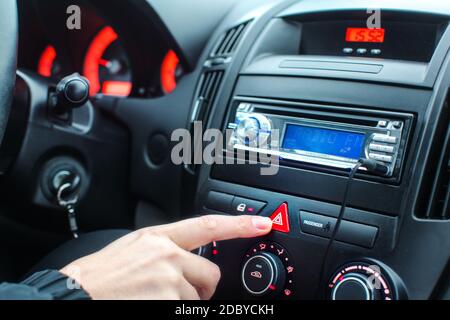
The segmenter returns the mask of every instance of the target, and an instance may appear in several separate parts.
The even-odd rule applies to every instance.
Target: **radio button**
[[[392,163],[393,161],[393,157],[391,156],[381,155],[383,154],[370,153],[368,157],[374,160],[380,161],[388,163]]]
[[[396,144],[397,142],[397,137],[390,136],[381,134],[375,134],[373,137],[373,141],[380,142],[388,143],[392,144]]]
[[[354,53],[352,52],[354,51],[353,48],[347,47],[343,49],[343,53],[348,54]]]
[[[370,51],[372,55],[380,55],[382,53],[381,49],[373,49]]]
[[[238,126],[238,124],[236,123],[229,123],[228,125],[228,129],[236,130]]]
[[[383,120],[378,122],[378,127],[385,128],[387,128],[388,124],[388,121]]]
[[[359,48],[356,50],[357,54],[363,55],[367,53],[367,49],[365,48]]]
[[[400,129],[402,128],[403,124],[403,123],[399,121],[396,121],[392,123],[392,124],[394,128],[399,130]]]
[[[382,152],[391,153],[393,154],[395,150],[394,146],[383,145],[377,144],[370,144],[369,148],[373,151],[378,151]]]
[[[264,208],[267,204],[266,202],[262,202],[254,200],[237,197],[235,197],[232,203],[232,208],[231,213],[237,215],[243,215],[247,214],[250,215],[255,215],[260,213]]]
[[[238,107],[237,111],[240,112],[249,112],[250,108],[251,110],[252,105],[248,103],[241,103]]]

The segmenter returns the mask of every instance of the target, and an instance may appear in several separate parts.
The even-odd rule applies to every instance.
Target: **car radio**
[[[308,108],[299,109],[271,106],[255,103],[239,102],[235,112],[230,118],[227,128],[233,130],[227,145],[229,150],[237,150],[275,155],[286,164],[306,164],[343,170],[352,169],[360,159],[369,159],[374,160],[388,167],[387,177],[396,177],[399,173],[402,165],[413,115],[393,113],[381,113],[369,111],[364,115],[357,113],[344,113],[339,108],[335,110],[319,111]]]

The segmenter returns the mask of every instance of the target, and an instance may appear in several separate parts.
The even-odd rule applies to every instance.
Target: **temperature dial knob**
[[[252,256],[246,260],[242,269],[242,282],[244,287],[248,293],[254,296],[259,297],[275,295],[281,291],[284,287],[286,276],[285,268],[282,262],[278,257],[271,253],[265,252],[260,252]]]
[[[390,278],[387,278],[386,270],[375,263],[371,264],[364,262],[359,263],[352,263],[343,267],[334,274],[329,284],[330,294],[330,298],[333,300],[392,300],[396,299],[395,292],[397,291],[392,289]]]
[[[258,145],[265,144],[270,136],[272,126],[270,120],[266,116],[256,113],[246,115],[240,120],[236,130],[236,135],[240,142],[244,145]]]
[[[369,282],[368,277],[357,273],[350,273],[345,276],[332,290],[332,300],[377,300],[378,298],[377,293],[373,286]]]

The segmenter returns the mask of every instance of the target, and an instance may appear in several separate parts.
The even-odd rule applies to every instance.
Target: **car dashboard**
[[[381,1],[372,9],[373,1],[275,0],[217,1],[217,7],[199,0],[197,16],[180,18],[190,7],[184,2],[131,0],[126,7],[119,1],[76,1],[82,9],[82,29],[73,31],[54,27],[66,19],[69,1],[23,0],[21,6],[20,70],[30,71],[51,81],[76,72],[89,79],[96,125],[87,133],[77,133],[72,143],[66,127],[59,140],[29,154],[22,151],[20,158],[39,163],[56,155],[73,156],[88,171],[95,172],[86,199],[109,206],[94,216],[88,205],[80,210],[80,220],[87,230],[113,226],[147,227],[159,216],[169,221],[207,214],[264,216],[273,218],[273,231],[264,238],[215,242],[199,249],[197,253],[219,265],[223,274],[214,299],[283,300],[383,300],[450,299],[450,116],[448,90],[450,83],[450,6],[442,1]],[[180,129],[188,135],[194,151],[176,162],[173,150],[180,142],[173,133]],[[54,207],[34,186],[29,200],[38,206]],[[19,185],[36,170],[22,163]],[[206,149],[214,161],[204,161],[197,151]],[[118,183],[125,187],[113,192],[109,188]],[[108,144],[97,144],[106,133]],[[109,191],[100,196],[102,185]],[[130,216],[120,215],[125,207]]]

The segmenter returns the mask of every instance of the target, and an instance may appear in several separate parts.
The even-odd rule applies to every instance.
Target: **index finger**
[[[153,231],[160,235],[167,236],[176,244],[183,249],[190,251],[211,243],[215,241],[220,241],[241,238],[250,238],[263,236],[269,233],[272,228],[272,222],[270,218],[255,216],[232,216],[210,215],[191,219],[167,225],[149,229],[149,231]]]

